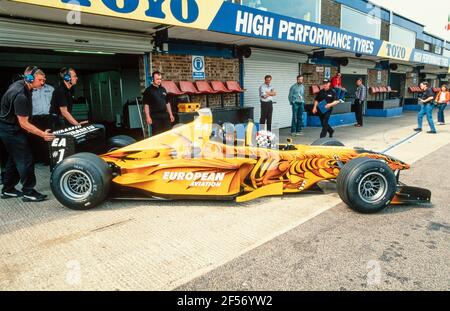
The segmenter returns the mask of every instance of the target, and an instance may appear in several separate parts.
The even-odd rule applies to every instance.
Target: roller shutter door
[[[439,77],[435,74],[431,74],[427,73],[425,76],[425,80],[426,79],[434,80],[438,78]]]
[[[86,28],[38,22],[32,22],[4,18],[0,18],[0,27],[1,31],[0,40],[0,47],[13,47],[35,49],[69,50],[118,53],[129,54],[143,54],[152,50],[151,39],[149,35],[145,35],[127,32],[123,32],[106,30],[101,30],[93,28],[86,29]]]
[[[392,72],[397,73],[411,73],[413,71],[413,67],[401,64],[397,64],[397,70],[391,70]]]
[[[244,86],[247,90],[244,96],[244,102],[245,106],[255,107],[254,113],[255,121],[259,123],[260,115],[259,86],[264,83],[264,76],[269,74],[273,77],[272,84],[278,94],[274,99],[275,103],[272,121],[272,128],[283,128],[291,126],[291,121],[292,113],[288,98],[290,86],[296,82],[296,77],[299,73],[299,64],[307,62],[307,56],[303,54],[273,51],[252,48],[252,54],[250,58],[244,60]]]
[[[357,59],[349,59],[349,64],[346,66],[342,66],[341,65],[340,70],[343,75],[347,74],[352,75],[362,75],[366,76],[368,73],[368,69],[374,68],[375,67],[375,63],[370,61]]]

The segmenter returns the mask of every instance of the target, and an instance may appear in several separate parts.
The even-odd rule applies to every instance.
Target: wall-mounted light
[[[325,52],[324,50],[320,50],[318,51],[314,51],[312,57],[312,58],[316,59],[325,58]]]

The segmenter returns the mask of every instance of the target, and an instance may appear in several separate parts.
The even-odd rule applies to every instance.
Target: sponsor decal
[[[51,146],[54,147],[65,147],[67,146],[67,142],[66,138],[55,138],[52,142]]]
[[[197,173],[189,172],[163,172],[163,181],[192,181],[189,187],[220,187],[222,182],[224,179],[226,173],[204,172],[195,172]]]
[[[77,126],[71,127],[61,130],[53,132],[53,134],[58,135],[63,135],[78,136],[86,134],[93,131],[97,130],[97,128],[95,126],[91,125],[83,127],[81,126]]]

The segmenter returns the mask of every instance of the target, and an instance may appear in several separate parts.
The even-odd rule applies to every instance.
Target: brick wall
[[[340,28],[341,10],[341,5],[332,0],[322,0],[321,5],[321,24],[332,26],[339,28]]]
[[[413,86],[418,86],[419,82],[419,78],[417,73],[407,73],[406,76],[406,80],[405,84],[406,84],[405,90],[403,96],[406,97],[412,97],[412,95],[408,93],[408,87]]]
[[[387,86],[388,84],[388,70],[382,70],[381,73],[381,82],[378,83],[377,79],[378,73],[380,71],[373,69],[369,69],[368,71],[368,75],[367,88],[378,86]],[[368,96],[368,100],[372,100],[376,98],[369,93]]]
[[[304,77],[306,104],[313,104],[314,96],[310,94],[310,87],[313,85],[321,85],[324,79],[325,74],[325,70],[322,72],[317,72],[316,67],[330,67],[331,69],[331,77],[337,73],[338,68],[329,66],[322,65],[308,64],[302,64],[301,71]]]
[[[188,81],[193,81],[192,76],[192,55],[187,55],[152,54],[152,62],[153,70],[157,70],[161,72],[164,80],[172,80],[176,82],[183,80]],[[224,81],[229,80],[234,80],[239,81],[240,70],[239,69],[239,59],[229,59],[205,56],[205,72],[207,81],[216,80]],[[221,107],[221,95],[209,95],[209,107]],[[224,106],[234,106],[236,98],[234,94],[226,94],[224,97]],[[206,107],[206,96],[191,96],[191,101],[201,103],[202,107]]]

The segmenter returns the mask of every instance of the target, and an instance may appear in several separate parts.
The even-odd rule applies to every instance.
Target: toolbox
[[[199,110],[201,106],[201,104],[199,103],[179,103],[178,106],[178,112],[195,112]]]

